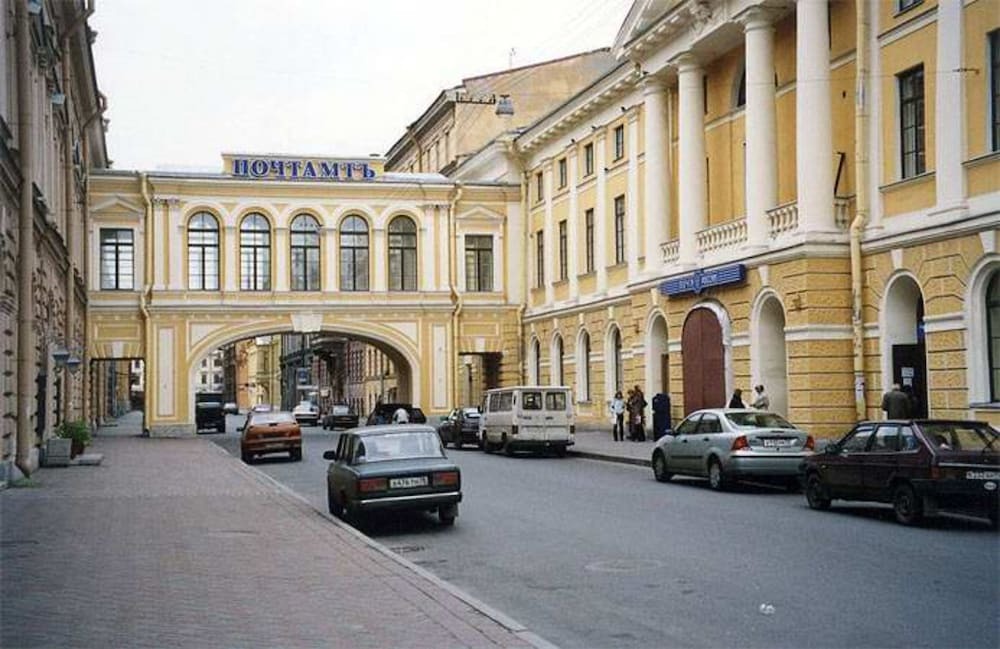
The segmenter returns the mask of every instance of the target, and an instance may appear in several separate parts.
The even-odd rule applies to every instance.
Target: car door
[[[863,488],[862,473],[868,446],[874,432],[874,424],[864,423],[857,426],[836,444],[832,451],[824,454],[820,463],[820,472],[831,496],[835,498],[848,498],[861,496]]]
[[[347,433],[341,433],[337,450],[337,459],[331,463],[329,470],[331,485],[336,493],[347,493],[349,486],[349,472],[348,468],[353,452],[354,441],[357,436]]]
[[[678,425],[672,440],[667,447],[667,462],[668,470],[673,473],[692,473],[695,469],[695,462],[691,455],[693,446],[692,442],[698,431],[698,425],[702,415],[701,411],[690,415]]]
[[[897,472],[900,448],[900,426],[896,423],[886,422],[877,425],[867,453],[863,454],[861,458],[862,468],[862,495],[866,498],[878,500],[887,500],[889,496],[889,488],[890,482]]]
[[[717,442],[722,432],[722,425],[717,413],[707,412],[702,416],[695,434],[689,436],[690,445],[687,451],[690,455],[692,463],[691,470],[700,475],[707,475],[708,455]]]

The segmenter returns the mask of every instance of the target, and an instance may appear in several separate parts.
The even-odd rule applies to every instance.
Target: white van
[[[561,456],[565,454],[567,448],[574,444],[575,430],[571,388],[556,386],[519,386],[507,388],[492,389],[486,392],[480,422],[482,446],[487,453],[502,450],[509,455],[518,450],[544,451],[551,450]]]

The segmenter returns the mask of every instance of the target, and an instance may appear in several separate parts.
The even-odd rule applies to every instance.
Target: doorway
[[[684,396],[684,416],[694,411],[705,408],[720,408],[726,406],[725,357],[721,322],[711,310],[704,308],[696,308],[690,313],[685,321],[682,334],[682,357]]]
[[[927,417],[929,412],[927,392],[926,353],[924,330],[924,304],[920,287],[912,277],[900,276],[890,284],[886,293],[883,362],[889,365],[883,368],[883,375],[890,379],[888,383],[898,383],[904,391],[912,395],[914,410],[911,415],[918,418]]]

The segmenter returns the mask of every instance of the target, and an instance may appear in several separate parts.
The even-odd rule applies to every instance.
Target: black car
[[[421,424],[427,423],[426,416],[420,408],[407,403],[378,403],[375,407],[366,420],[366,425],[369,426],[392,423],[394,414],[399,408],[403,408],[408,414],[408,423]]]
[[[337,449],[324,452],[323,458],[331,461],[327,474],[328,508],[332,515],[356,517],[367,512],[391,510],[422,510],[436,512],[442,524],[452,525],[458,513],[458,504],[462,499],[460,469],[446,457],[436,431],[429,426],[408,424],[365,427],[340,434]]]
[[[223,407],[223,397],[222,393],[202,392],[195,395],[195,422],[197,431],[212,429],[220,433],[226,433],[226,414]]]
[[[358,426],[359,420],[359,415],[352,410],[349,405],[340,404],[332,406],[330,410],[322,419],[322,427],[328,430],[332,430],[336,428],[354,428]]]
[[[438,433],[444,445],[451,443],[457,449],[461,448],[463,444],[479,444],[479,427],[481,416],[478,408],[474,407],[458,408],[451,411],[448,416],[444,418],[438,426]]]
[[[802,471],[808,505],[814,509],[828,509],[834,499],[870,501],[892,503],[897,521],[907,525],[918,523],[924,515],[934,515],[939,511],[953,511],[988,517],[993,526],[997,526],[1000,503],[997,492],[1000,485],[1000,434],[983,422],[940,420],[891,420],[859,423],[843,438],[803,461]]]

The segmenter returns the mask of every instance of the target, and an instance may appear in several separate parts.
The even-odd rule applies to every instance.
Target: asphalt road
[[[809,511],[802,495],[748,485],[727,493],[713,493],[701,481],[678,479],[669,484],[656,483],[650,469],[582,459],[488,456],[473,449],[447,452],[462,467],[464,499],[454,528],[440,528],[434,516],[421,514],[373,520],[363,528],[368,535],[511,616],[560,647],[1000,647],[1000,537],[983,523],[965,519],[940,519],[916,529],[897,525],[885,507],[835,505],[831,512]],[[293,463],[282,457],[260,459],[255,466],[298,492],[325,511],[325,468],[322,451],[336,446],[337,434],[307,427],[303,463]],[[238,456],[238,436],[231,432],[214,440]]]

